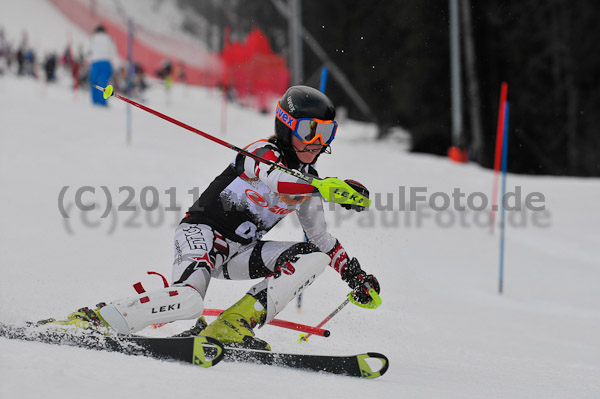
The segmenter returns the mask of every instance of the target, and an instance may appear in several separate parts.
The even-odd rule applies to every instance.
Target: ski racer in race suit
[[[368,292],[371,287],[379,294],[379,283],[375,277],[364,272],[356,258],[349,258],[341,243],[326,230],[322,198],[313,186],[291,175],[239,153],[226,168],[207,188],[182,220],[175,233],[175,257],[172,276],[173,285],[165,289],[142,293],[139,297],[116,301],[97,310],[100,321],[123,333],[132,333],[151,324],[200,317],[204,308],[203,303],[211,278],[241,280],[263,278],[246,295],[207,326],[202,317],[191,331],[196,335],[215,337],[225,344],[247,346],[259,349],[270,349],[268,344],[254,336],[253,328],[268,322],[320,275],[326,266],[332,267],[353,290],[354,299],[364,304],[372,300]],[[276,106],[275,136],[251,144],[244,149],[260,157],[306,174],[318,175],[313,166],[320,155],[328,150],[337,130],[334,105],[327,96],[315,89],[305,86],[293,86],[287,90]],[[263,241],[261,237],[291,212],[296,212],[306,237],[306,242]],[[348,184],[367,197],[368,190],[358,182],[347,180]],[[341,205],[348,209],[359,211],[365,209],[357,206]]]

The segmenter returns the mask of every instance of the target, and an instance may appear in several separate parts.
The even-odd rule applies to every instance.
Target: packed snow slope
[[[547,212],[536,227],[528,210],[507,226],[505,295],[497,296],[498,233],[490,237],[484,218],[466,210],[464,216],[423,208],[420,212],[399,212],[399,188],[426,187],[429,192],[489,192],[493,174],[474,165],[455,165],[444,159],[404,153],[392,144],[373,141],[373,127],[344,120],[330,156],[324,156],[318,166],[324,175],[358,179],[381,195],[379,209],[391,195],[395,210],[375,210],[360,215],[342,210],[328,211],[329,230],[381,281],[383,304],[377,311],[348,307],[327,324],[333,335],[327,339],[315,337],[306,345],[296,344],[296,333],[267,326],[258,332],[277,350],[325,353],[383,352],[392,361],[387,376],[372,382],[250,365],[222,364],[210,370],[140,358],[0,339],[0,397],[68,397],[82,394],[74,383],[90,397],[138,397],[146,393],[156,397],[172,394],[229,396],[261,390],[261,397],[277,397],[293,383],[297,388],[285,396],[328,395],[345,398],[358,392],[387,397],[590,397],[598,394],[600,309],[597,285],[600,277],[596,203],[598,180],[509,176],[509,191],[518,185],[524,193],[543,192]],[[161,286],[157,278],[144,274],[149,269],[169,275],[174,227],[192,201],[194,188],[204,188],[231,160],[235,153],[134,108],[132,146],[125,145],[126,105],[114,99],[108,109],[92,108],[85,92],[74,95],[68,88],[4,76],[0,80],[2,120],[0,151],[1,221],[0,321],[10,323],[65,315],[80,307],[133,294],[131,284],[141,280],[149,289]],[[220,133],[221,98],[219,93],[176,86],[168,99],[162,87],[154,87],[145,103],[207,132]],[[279,317],[315,325],[341,302],[348,289],[330,269],[306,291],[301,314],[291,305]],[[241,145],[271,134],[274,118],[229,105],[225,139]],[[206,299],[207,307],[224,308],[238,299],[253,282],[212,282]],[[301,232],[292,214],[267,239],[301,239]],[[102,220],[107,201],[102,186],[112,195],[112,207],[125,206],[131,191],[136,211],[112,211]],[[81,212],[75,203],[76,191],[83,187],[95,188],[82,194],[82,205],[97,203],[96,211]],[[182,322],[145,334],[168,334],[184,328],[191,322]],[[143,211],[151,208],[154,188],[160,203],[155,211]],[[173,203],[181,207],[179,211],[165,209]],[[70,218],[61,217],[61,206]]]
[[[508,176],[508,192],[521,191],[522,203],[531,192],[543,194],[545,210],[510,212],[507,218],[504,295],[497,295],[499,230],[490,235],[486,212],[446,210],[437,212],[420,202],[415,211],[399,211],[415,188],[422,197],[452,195],[457,188],[466,196],[459,202],[465,206],[470,193],[490,193],[494,174],[475,165],[459,165],[442,158],[405,153],[394,141],[375,141],[375,127],[343,119],[331,155],[321,157],[318,167],[322,175],[356,179],[369,186],[375,200],[372,211],[357,214],[335,207],[327,212],[329,229],[368,272],[375,274],[381,283],[383,305],[375,311],[348,306],[327,324],[332,333],[330,338],[313,337],[308,344],[297,344],[297,332],[266,326],[256,332],[277,351],[338,354],[378,351],[388,355],[391,365],[387,374],[376,380],[362,380],[254,365],[222,363],[210,370],[140,357],[0,339],[0,398],[96,398],[223,397],[302,398],[306,397],[447,398],[595,398],[600,393],[600,293],[600,236],[597,203],[600,187],[598,179]],[[108,109],[93,108],[86,92],[72,93],[65,78],[54,85],[4,74],[0,79],[0,322],[12,323],[64,316],[78,308],[135,294],[130,284],[141,280],[147,289],[158,288],[162,282],[145,272],[151,270],[171,276],[173,229],[195,197],[232,160],[236,153],[135,108],[131,110],[133,132],[131,145],[126,145],[126,104],[113,98]],[[241,147],[273,133],[273,118],[230,104],[224,113],[219,92],[178,86],[169,93],[156,84],[146,94],[145,104]],[[349,288],[329,269],[305,293],[301,313],[292,302],[279,318],[315,325],[341,303]],[[208,308],[225,308],[241,297],[254,282],[212,281],[205,301]],[[265,239],[301,240],[302,233],[292,214]],[[193,322],[181,321],[143,334],[165,335],[180,331]],[[96,203],[96,210],[83,211],[78,208]],[[46,19],[60,18],[47,9]],[[113,209],[102,217],[109,202]],[[77,190],[82,200],[76,205]]]

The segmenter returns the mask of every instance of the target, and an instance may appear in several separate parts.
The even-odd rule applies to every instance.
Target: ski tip
[[[113,93],[113,87],[112,85],[108,85],[104,90],[104,94],[103,95],[104,99],[108,99]]]
[[[358,364],[362,378],[373,379],[381,376],[385,374],[389,366],[389,362],[388,358],[384,355],[379,353],[374,352],[370,352],[365,354],[357,356]],[[377,370],[372,367],[375,365],[372,359],[377,359],[378,362],[380,362],[380,368]]]

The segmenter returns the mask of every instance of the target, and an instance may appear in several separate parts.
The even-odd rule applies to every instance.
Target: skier
[[[133,333],[149,325],[183,319],[200,319],[187,334],[213,337],[228,345],[270,350],[269,344],[255,337],[253,329],[270,321],[295,297],[316,279],[329,264],[350,287],[355,301],[368,304],[372,299],[368,292],[371,287],[379,294],[380,288],[377,279],[364,271],[356,258],[350,258],[339,241],[326,230],[322,198],[311,184],[239,153],[220,175],[213,181],[189,210],[176,230],[174,243],[175,255],[171,287],[142,293],[137,296],[99,305],[97,309],[82,308],[57,324],[74,324],[81,327],[95,326],[110,327],[124,334]],[[330,99],[318,90],[305,86],[294,86],[289,88],[277,104],[275,122],[275,135],[246,146],[247,151],[286,167],[317,176],[314,165],[320,155],[327,152],[336,135],[335,108]],[[215,321],[207,326],[202,316],[204,300],[211,278],[241,280],[263,278],[236,303],[224,311]],[[304,242],[263,241],[261,237],[287,215],[295,210],[308,241]],[[347,180],[348,185],[368,197],[368,190],[358,182]],[[355,205],[341,205],[347,209],[360,211],[365,208]]]
[[[91,50],[90,83],[90,88],[93,105],[107,106],[106,100],[98,90],[94,89],[94,85],[99,85],[104,87],[108,84],[113,72],[111,61],[114,57],[116,53],[114,42],[107,33],[103,25],[97,25],[91,39]]]

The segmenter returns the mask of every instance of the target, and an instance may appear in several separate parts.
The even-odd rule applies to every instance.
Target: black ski
[[[75,333],[67,331],[61,331],[43,326],[27,326],[19,327],[0,323],[0,336],[5,338],[39,342],[51,344],[76,346],[88,349],[119,352],[129,355],[138,355],[151,357],[159,359],[187,362],[203,367],[210,367],[215,365],[224,357],[224,349],[222,344],[216,339],[205,337],[160,338],[135,336],[118,336],[106,335],[94,330],[82,330]]]
[[[304,370],[330,373],[365,378],[376,378],[385,374],[389,366],[389,361],[385,355],[373,352],[347,356],[327,355],[295,354],[230,347],[225,346],[225,353],[223,361],[256,363]],[[380,363],[380,368],[372,369],[372,363]],[[368,359],[375,359],[375,362]]]
[[[219,361],[242,362],[267,365],[365,378],[376,378],[385,374],[389,366],[389,361],[386,356],[373,352],[349,356],[302,354],[294,354],[223,346],[218,340],[208,337],[189,336],[185,337],[168,337],[160,338],[154,337],[105,335],[95,330],[62,331],[52,327],[31,325],[20,327],[0,323],[0,337],[61,345],[68,345],[97,350],[112,351],[132,355],[139,355],[161,359],[187,362],[203,367],[215,366]]]

